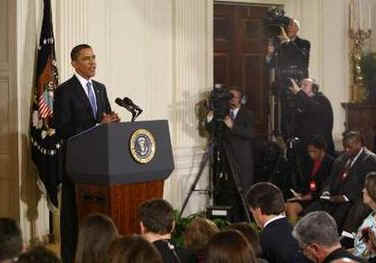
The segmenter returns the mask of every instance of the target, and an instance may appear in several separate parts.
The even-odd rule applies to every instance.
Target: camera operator
[[[276,47],[274,41],[269,41],[267,49],[266,62],[273,67],[279,67],[277,74],[281,74],[276,78],[282,78],[285,76],[291,75],[300,76],[299,79],[308,77],[309,58],[310,52],[310,42],[297,36],[300,26],[299,22],[295,19],[289,18],[289,23],[286,30],[284,26],[280,26],[280,33],[277,37],[280,42],[278,47]]]
[[[322,93],[318,91],[318,85],[311,79],[307,78],[302,81],[300,88],[297,84],[295,80],[291,79],[292,86],[289,89],[295,96],[297,104],[295,115],[295,127],[293,134],[301,140],[302,152],[299,154],[306,155],[306,144],[313,135],[320,135],[324,137],[328,147],[327,151],[330,155],[335,156],[334,144],[332,135],[333,123],[333,112],[331,104],[327,97]]]
[[[242,106],[242,91],[236,87],[230,87],[229,92],[232,96],[232,98],[225,102],[229,110],[222,120],[217,120],[215,117],[215,109],[207,114],[207,126],[211,132],[215,125],[219,123],[224,124],[222,139],[225,147],[230,147],[226,149],[228,154],[227,159],[232,158],[238,168],[238,175],[243,193],[245,193],[254,182],[254,176],[253,171],[254,167],[252,143],[252,139],[254,135],[254,120],[252,112]],[[223,201],[231,203],[223,204],[220,205],[231,205],[233,208],[233,221],[240,221],[245,219],[242,210],[241,202],[236,198],[230,198],[226,193],[223,197]],[[229,189],[231,184],[226,183],[225,192],[228,193],[230,192],[234,193],[237,189]]]

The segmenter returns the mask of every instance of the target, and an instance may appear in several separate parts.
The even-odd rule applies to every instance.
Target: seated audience
[[[144,262],[153,263],[163,263],[162,258],[155,246],[139,235],[133,235],[120,238],[112,242],[108,251],[109,263],[146,263]]]
[[[247,195],[247,199],[250,210],[257,224],[262,230],[260,237],[260,241],[263,252],[262,257],[271,263],[307,262],[307,260],[299,251],[298,242],[291,236],[292,228],[285,215],[285,204],[282,192],[278,187],[270,183],[264,182],[255,184],[251,187]]]
[[[197,258],[197,262],[206,262],[206,248],[209,241],[212,236],[220,231],[214,222],[208,219],[200,217],[195,217],[190,223],[187,227],[184,233],[184,239],[185,247],[193,252]]]
[[[18,225],[14,219],[8,218],[0,218],[0,263],[9,263],[17,261],[18,256],[20,255],[23,249],[23,244],[21,231]]]
[[[61,261],[55,254],[55,253],[48,249],[42,246],[37,246],[32,248],[25,253],[20,256],[17,262],[18,263],[61,263]]]
[[[350,131],[345,134],[343,138],[344,153],[337,158],[333,164],[331,175],[328,181],[322,190],[319,201],[313,202],[305,211],[307,212],[321,210],[326,211],[333,216],[337,224],[339,233],[343,235],[350,234],[356,232],[363,220],[370,212],[369,208],[365,206],[361,200],[362,196],[361,192],[363,188],[366,174],[376,170],[376,155],[370,151],[364,146],[362,137],[359,132]]]
[[[175,247],[171,241],[171,235],[175,226],[175,221],[173,208],[167,201],[160,199],[153,199],[145,202],[141,204],[138,210],[138,215],[140,222],[141,233],[145,239],[154,244],[160,253],[164,263],[179,263],[192,262],[194,257],[192,253],[189,253],[186,249]]]
[[[77,248],[75,262],[78,263],[107,263],[107,251],[112,241],[118,237],[118,231],[112,220],[107,216],[102,214],[96,213],[97,214],[92,214],[85,218],[83,222],[79,226],[79,231]]]
[[[354,248],[354,255],[359,256],[365,258],[371,258],[376,257],[376,250],[369,250],[370,243],[369,245],[371,235],[375,237],[376,231],[376,212],[375,214],[376,206],[376,172],[370,172],[366,177],[365,185],[363,191],[363,202],[367,205],[373,210],[363,222],[359,228],[357,233],[355,237]]]
[[[239,231],[235,230],[229,230],[215,234],[209,242],[207,252],[207,263],[256,263],[255,255],[253,250],[251,246],[243,235]]]
[[[256,258],[256,262],[261,263],[266,263],[267,261],[261,258],[262,254],[262,250],[258,233],[255,230],[249,223],[245,222],[240,222],[242,223],[235,223],[228,226],[229,229],[233,229],[238,231],[241,232],[250,244],[255,254]]]
[[[287,216],[292,224],[295,224],[300,213],[310,204],[314,201],[319,200],[319,195],[323,186],[324,182],[328,180],[334,159],[333,157],[326,153],[326,148],[327,148],[325,140],[322,136],[316,135],[307,143],[307,150],[310,160],[307,164],[304,170],[304,177],[301,183],[301,189],[290,189],[294,197],[287,200],[286,207]],[[298,193],[294,191],[298,191]]]
[[[321,263],[328,263],[340,258],[349,258],[357,262],[363,262],[361,258],[356,257],[342,247],[339,240],[336,223],[333,217],[326,212],[322,211],[316,211],[308,214],[298,221],[293,230],[293,235],[298,242],[301,249],[306,256],[314,262]]]

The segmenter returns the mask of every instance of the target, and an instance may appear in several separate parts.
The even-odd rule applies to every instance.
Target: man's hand
[[[330,202],[338,204],[338,203],[342,203],[346,202],[345,198],[341,195],[337,195],[333,196],[330,196],[329,200]]]
[[[279,40],[280,38],[281,44],[288,43],[290,40],[283,26],[280,26],[281,32],[282,33],[278,36]]]
[[[294,79],[290,78],[290,80],[292,84],[291,88],[290,86],[289,89],[293,94],[296,94],[301,90],[297,84]]]
[[[229,128],[232,129],[233,127],[233,120],[229,117],[231,116],[227,115],[226,116],[224,120],[225,125]]]
[[[211,122],[212,121],[214,116],[214,112],[213,111],[209,111],[207,115],[207,122]]]
[[[110,114],[103,113],[102,119],[100,123],[103,124],[115,122],[120,122],[120,118],[118,116],[115,112],[111,112]]]

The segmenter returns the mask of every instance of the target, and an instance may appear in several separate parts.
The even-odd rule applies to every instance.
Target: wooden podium
[[[89,214],[95,212],[104,213],[111,217],[118,228],[120,234],[139,233],[139,226],[137,218],[137,208],[139,204],[146,200],[163,197],[163,182],[174,169],[174,165],[167,119],[161,121],[145,121],[126,123],[116,123],[98,126],[70,138],[67,143],[66,160],[66,167],[68,174],[76,185],[76,193],[77,213],[80,221]],[[143,136],[142,142],[148,142],[142,150],[137,149],[137,140]]]

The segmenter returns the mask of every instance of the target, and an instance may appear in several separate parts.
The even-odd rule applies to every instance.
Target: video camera
[[[229,100],[232,99],[233,95],[221,84],[215,84],[215,85],[209,96],[209,109],[213,111],[214,113],[214,119],[217,120],[224,120],[224,119],[229,113],[230,108],[229,104]]]
[[[283,27],[286,31],[291,19],[287,16],[285,16],[285,11],[279,7],[272,7],[267,10],[267,15],[264,19],[264,28],[266,32],[266,34],[270,37],[276,37],[280,35],[281,35],[281,27]]]

